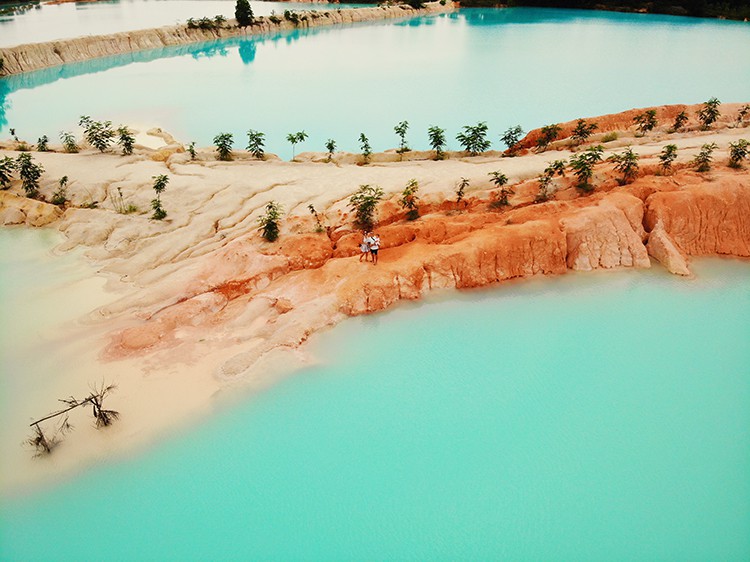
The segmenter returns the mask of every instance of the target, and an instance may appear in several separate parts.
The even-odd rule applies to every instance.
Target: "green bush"
[[[602,160],[603,148],[600,144],[589,148],[575,155],[570,158],[570,166],[578,180],[576,187],[580,190],[586,192],[592,192],[594,188],[590,181],[593,176],[593,167]]]
[[[536,143],[538,151],[543,152],[548,148],[549,144],[558,138],[561,128],[558,124],[552,124],[541,127],[540,135]]]
[[[508,181],[507,176],[499,171],[494,171],[487,174],[491,176],[491,183],[493,183],[495,187],[500,189],[499,193],[493,193],[490,205],[491,208],[497,208],[510,205],[508,199],[509,195],[514,194],[514,191],[510,188],[505,187]]]
[[[464,199],[465,194],[465,190],[471,185],[468,179],[463,176],[456,185],[456,202],[457,208]]]
[[[548,201],[551,197],[553,193],[551,182],[552,182],[553,177],[545,171],[538,179],[538,191],[534,201],[537,203],[542,203]]]
[[[571,138],[574,144],[579,145],[587,141],[588,139],[598,127],[598,123],[589,123],[583,118],[577,120],[576,125],[572,133]]]
[[[122,148],[122,155],[132,155],[135,142],[135,138],[132,132],[128,128],[127,126],[120,126],[117,130],[118,137],[117,142]]]
[[[16,160],[16,167],[19,172],[19,175],[22,182],[22,186],[28,198],[34,198],[38,195],[39,181],[44,169],[41,165],[34,162],[30,153],[23,153],[18,156]]]
[[[271,201],[265,205],[265,212],[263,216],[258,219],[259,229],[261,232],[262,237],[268,241],[273,242],[278,239],[280,229],[279,222],[281,217],[282,209],[281,205],[274,201]]]
[[[708,130],[713,123],[715,123],[720,115],[719,108],[721,103],[717,98],[713,97],[706,101],[698,112],[697,116],[702,125],[702,130]]]
[[[295,157],[295,148],[297,143],[304,142],[308,138],[308,134],[303,130],[295,133],[291,133],[287,135],[287,141],[291,143],[293,148],[293,156],[292,161]]]
[[[706,172],[710,171],[713,158],[712,154],[719,146],[715,143],[707,143],[702,146],[700,151],[693,160],[692,162],[697,172]]]
[[[0,161],[0,189],[8,189],[11,185],[13,178],[13,173],[16,168],[16,162],[11,158],[5,155]]]
[[[394,128],[394,132],[399,136],[399,147],[396,152],[400,155],[400,158],[402,158],[404,153],[410,150],[407,143],[406,139],[406,135],[409,126],[408,121],[402,121],[397,124]]]
[[[643,136],[648,132],[654,129],[657,125],[656,110],[652,109],[643,112],[643,113],[636,115],[633,119],[633,121],[636,126],[637,136]]]
[[[440,127],[433,125],[428,128],[428,135],[430,147],[435,151],[435,160],[440,160],[444,159],[444,150],[446,143],[445,130]]]
[[[419,218],[419,213],[418,204],[419,198],[417,194],[419,187],[418,183],[416,179],[410,179],[403,191],[400,201],[401,207],[407,211],[406,216],[407,220],[413,221]]]
[[[260,160],[265,160],[264,143],[265,134],[259,131],[250,129],[247,133],[248,139],[247,150],[256,158]]]
[[[156,194],[156,198],[151,201],[151,205],[154,212],[152,216],[153,220],[162,220],[167,216],[167,212],[162,208],[160,197],[169,182],[169,177],[166,175],[159,175],[151,177],[154,181],[153,188]]]
[[[750,144],[746,139],[739,139],[738,141],[729,143],[729,150],[730,156],[728,165],[734,169],[738,169],[742,168],[742,162],[748,155],[748,148]]]
[[[64,175],[58,182],[59,187],[53,194],[51,199],[51,203],[58,206],[64,206],[68,200],[67,196],[67,192],[68,176]]]
[[[213,19],[205,17],[199,19],[189,18],[187,21],[187,28],[190,29],[215,30],[223,28],[226,18],[222,15],[216,15]]]
[[[37,151],[40,152],[48,152],[49,150],[48,144],[49,140],[47,136],[43,135],[38,139],[37,144]]]
[[[612,155],[607,159],[611,162],[615,163],[614,169],[622,175],[620,181],[621,185],[632,182],[638,174],[639,168],[638,159],[639,161],[639,156],[637,153],[633,152],[631,147],[627,147],[626,150],[621,153]]]
[[[233,135],[230,133],[220,133],[214,137],[213,142],[215,146],[218,160],[223,161],[231,161],[233,158],[232,148],[233,144]]]
[[[62,131],[64,132],[60,132],[60,137],[63,147],[64,151],[68,153],[75,153],[79,152],[79,147],[76,142],[75,137],[71,132],[66,132]]]
[[[288,10],[285,10],[283,16],[284,14],[284,19],[291,22],[295,26],[299,25],[300,19],[300,17],[296,12]]]
[[[520,146],[519,144],[523,134],[523,128],[519,125],[508,128],[499,139],[507,146],[508,155],[512,157],[517,153]]]
[[[111,121],[94,121],[88,116],[82,116],[79,121],[79,125],[84,128],[84,137],[89,144],[103,153],[111,144],[115,135],[115,131],[113,130]]]
[[[671,171],[673,163],[677,156],[677,152],[678,148],[676,144],[669,144],[664,146],[661,152],[658,157],[660,161],[660,166],[663,173],[667,173]]]
[[[750,113],[750,104],[745,104],[739,109],[735,124],[736,126],[740,126],[744,124],[745,119]]]
[[[369,140],[364,133],[361,133],[359,139],[361,149],[363,158],[365,164],[369,163],[370,159],[372,153],[370,143],[369,145]]]
[[[475,156],[489,149],[491,144],[487,137],[488,127],[486,122],[480,122],[473,126],[468,125],[463,127],[463,132],[457,133],[456,138],[459,143],[471,156]]]
[[[675,120],[672,126],[669,131],[673,133],[678,131],[684,127],[688,120],[688,116],[685,111],[681,111],[676,115]]]
[[[378,204],[384,196],[384,192],[380,187],[365,184],[360,186],[359,190],[350,197],[349,202],[349,206],[355,214],[355,225],[364,230],[370,230],[374,227],[375,213]]]
[[[315,230],[316,233],[320,233],[324,231],[324,228],[321,222],[319,214],[315,208],[313,204],[309,204],[308,209],[310,213],[314,218],[316,223]]]
[[[327,162],[331,162],[334,153],[336,149],[336,143],[334,139],[328,139],[325,144],[325,148],[326,148],[328,154],[327,158]]]

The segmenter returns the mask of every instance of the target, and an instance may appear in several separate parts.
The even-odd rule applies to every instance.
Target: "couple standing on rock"
[[[359,262],[361,262],[363,258],[370,259],[366,256],[371,256],[371,260],[375,266],[378,261],[378,253],[380,246],[380,239],[378,235],[372,232],[365,232],[360,246],[361,253]]]

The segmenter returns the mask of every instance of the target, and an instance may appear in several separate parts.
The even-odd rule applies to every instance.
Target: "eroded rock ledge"
[[[268,17],[257,17],[253,26],[243,29],[237,28],[235,20],[229,20],[224,28],[216,29],[189,29],[184,25],[166,26],[157,28],[22,45],[0,49],[0,57],[3,61],[3,74],[12,75],[91,59],[140,51],[216,40],[225,38],[268,34],[298,28],[329,26],[387,19],[411,17],[453,11],[452,1],[442,5],[438,2],[430,2],[422,9],[415,9],[405,5],[362,8],[333,9],[329,11],[301,12],[299,21],[295,23],[282,18],[276,23]]]

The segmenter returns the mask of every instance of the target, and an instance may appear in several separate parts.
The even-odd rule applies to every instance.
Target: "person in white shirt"
[[[378,251],[380,247],[380,237],[376,234],[371,234],[369,246],[370,248],[370,253],[372,256],[373,265],[376,265],[378,261]]]

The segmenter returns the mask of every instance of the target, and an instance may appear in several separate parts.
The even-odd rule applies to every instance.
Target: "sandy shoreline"
[[[401,300],[418,298],[432,290],[490,285],[506,279],[577,270],[651,266],[646,241],[659,228],[688,255],[750,255],[750,175],[725,167],[728,143],[750,136],[749,127],[729,128],[726,122],[713,130],[671,134],[662,129],[638,139],[629,127],[632,117],[619,115],[590,119],[603,123],[603,130],[620,130],[618,140],[605,144],[605,156],[631,144],[641,156],[641,177],[621,188],[609,163],[596,167],[594,194],[581,197],[570,176],[557,179],[556,201],[534,205],[538,176],[551,160],[571,157],[569,141],[560,141],[548,151],[507,158],[495,152],[472,158],[453,152],[446,161],[432,161],[429,153],[409,153],[402,162],[394,151],[375,155],[372,165],[357,165],[360,155],[337,154],[330,164],[324,154],[304,153],[295,162],[257,161],[239,150],[233,162],[217,162],[211,149],[200,150],[198,159],[191,162],[182,145],[150,135],[132,157],[86,150],[79,154],[32,153],[45,169],[40,193],[48,200],[62,175],[68,175],[71,204],[66,210],[21,198],[18,182],[9,193],[0,191],[0,223],[57,227],[67,238],[58,251],[81,250],[102,282],[104,306],[98,304],[74,327],[68,326],[61,342],[74,348],[56,385],[29,400],[29,416],[54,409],[54,399],[80,391],[103,376],[120,386],[110,405],[124,414],[122,420],[102,433],[82,424],[49,459],[33,460],[29,451],[15,446],[0,488],[5,495],[59,477],[106,458],[121,456],[212,410],[219,396],[256,391],[310,360],[301,346],[309,336],[354,315],[385,309]],[[379,213],[383,249],[378,267],[357,261],[358,236],[346,200],[361,184],[379,184],[387,194]],[[282,203],[285,214],[278,243],[263,242],[257,231],[257,218],[271,199]],[[500,169],[516,187],[508,208],[488,210],[493,191],[488,174]],[[411,178],[419,181],[422,218],[407,222],[396,200]],[[166,173],[171,180],[161,199],[168,214],[166,221],[149,220],[152,176]],[[713,172],[698,175],[688,164],[704,143],[717,142]],[[666,143],[679,145],[676,174],[656,177],[657,155]],[[465,208],[456,213],[454,189],[461,177],[470,179]],[[115,212],[113,199],[118,189],[140,212],[128,215]],[[308,205],[319,211],[326,232],[317,232]],[[696,216],[692,200],[678,197],[696,197],[707,214]],[[724,104],[721,112],[730,116],[740,105]],[[20,423],[14,446],[26,435]],[[16,155],[5,142],[0,154]],[[667,115],[677,105],[658,109]],[[96,210],[82,207],[97,200]]]

